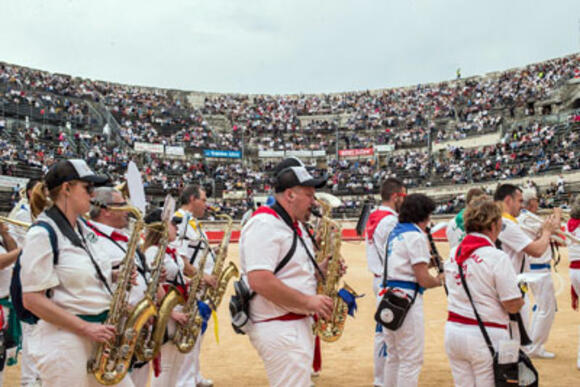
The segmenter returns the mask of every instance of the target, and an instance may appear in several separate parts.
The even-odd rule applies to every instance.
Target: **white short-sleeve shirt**
[[[525,256],[530,259],[526,265],[526,271],[530,263],[535,263],[540,264],[549,263],[552,258],[552,252],[549,245],[546,250],[542,255],[542,256],[538,258],[527,255]],[[532,219],[528,211],[523,209],[517,219],[519,224],[525,224],[530,221],[526,219]],[[538,237],[538,233],[534,233],[529,229],[523,229],[522,227],[522,231],[533,241]],[[530,224],[537,224],[537,222],[531,220]]]
[[[487,246],[476,249],[464,263],[463,268],[467,284],[477,310],[483,321],[506,325],[509,323],[509,317],[501,302],[515,299],[521,297],[521,293],[517,285],[516,273],[510,259],[506,253],[496,248],[490,239],[483,234],[473,233],[473,235],[484,238],[493,246]],[[457,247],[450,251],[450,258],[444,265],[446,285],[448,289],[448,310],[464,317],[475,319],[473,309],[461,282],[458,268],[455,258]]]
[[[10,218],[22,222],[31,223],[32,219],[29,205],[28,205],[27,201],[21,200],[17,205],[10,214]],[[19,247],[23,245],[26,233],[26,228],[11,224],[9,224],[9,230],[11,235],[14,239]]]
[[[580,260],[580,244],[572,242],[568,245],[569,261],[571,262]],[[580,227],[575,228],[574,231],[570,231],[567,226],[567,231],[569,232],[577,238],[580,239]]]
[[[431,255],[429,248],[429,244],[427,234],[420,229],[417,225],[413,224],[417,231],[411,231],[400,234],[391,239],[388,249],[387,279],[390,280],[400,281],[417,282],[413,269],[413,265],[421,263],[429,263]],[[411,290],[404,290],[412,295],[415,292]]]
[[[200,223],[190,212],[183,209],[176,210],[175,216],[182,218],[181,222],[178,226],[178,231],[176,240],[170,244],[171,246],[177,249],[178,253],[186,259],[190,260],[196,250],[197,252],[194,263],[194,267],[198,268],[204,248],[206,247],[207,236],[201,227]],[[210,251],[204,266],[204,272],[211,275],[215,262],[214,252]]]
[[[524,250],[529,244],[533,242],[523,231],[518,224],[518,223],[511,219],[504,217],[502,219],[502,230],[499,235],[499,239],[501,242],[501,249],[509,256],[516,273],[520,273],[522,268],[522,263],[524,259]]]
[[[452,217],[454,218],[450,219],[446,228],[446,236],[449,243],[450,249],[456,247],[464,236],[465,232],[459,228],[456,221],[456,217]]]
[[[380,211],[388,211],[393,214],[384,217],[380,220],[374,232],[372,239],[368,239],[368,234],[365,238],[366,252],[368,267],[370,272],[377,276],[382,276],[384,271],[383,264],[387,240],[390,233],[397,223],[398,221],[398,214],[390,207],[381,205],[378,209]]]
[[[9,295],[9,291],[12,271],[14,265],[11,265],[1,270],[0,271],[0,298],[4,298]],[[7,252],[5,248],[0,244],[0,254],[6,254]]]
[[[111,265],[114,269],[119,266],[125,257],[127,249],[128,242],[120,241],[121,240],[113,242],[110,238],[113,232],[119,233],[128,238],[128,236],[124,234],[122,230],[116,230],[112,227],[95,221],[91,221],[90,224],[94,226],[98,232],[95,232],[96,238],[95,246],[97,250],[111,261]],[[136,284],[132,285],[129,297],[129,304],[134,305],[142,299],[147,288],[147,283],[142,273],[144,269],[136,253],[135,256],[135,265],[140,271],[136,279]]]
[[[68,238],[63,235],[55,223],[43,213],[37,218],[49,223],[53,228],[57,236],[59,253],[57,265],[53,265],[53,253],[48,232],[45,228],[37,226],[30,228],[26,235],[21,257],[21,280],[23,292],[37,292],[51,289],[51,300],[66,311],[73,314],[98,314],[108,309],[111,301],[111,295],[99,278],[96,270],[87,252],[83,248],[75,246]],[[111,262],[106,256],[99,254],[95,244],[97,238],[85,238],[87,249],[92,255],[111,288]],[[90,231],[83,222],[79,221],[81,232],[86,236]]]
[[[293,240],[294,232],[283,220],[271,214],[263,213],[252,216],[242,230],[240,241],[240,258],[242,273],[247,276],[250,271],[263,270],[274,272],[278,264],[290,250]],[[285,266],[275,276],[286,285],[308,295],[315,295],[317,284],[314,266],[301,242],[297,240],[295,253]],[[307,313],[303,310],[290,310],[272,302],[260,295],[256,295],[251,301],[250,308],[250,319],[255,322],[281,316],[290,312],[301,313]],[[311,254],[314,254],[314,250],[303,226],[299,225],[305,243]]]

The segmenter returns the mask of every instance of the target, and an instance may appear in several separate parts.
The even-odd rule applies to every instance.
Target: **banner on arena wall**
[[[319,157],[326,157],[326,150],[316,150],[312,151],[308,150],[292,150],[284,151],[262,150],[264,151],[259,151],[258,156],[264,158],[277,158],[290,157],[292,156],[300,158]]]
[[[225,199],[238,200],[242,200],[246,198],[246,191],[228,191],[223,193],[223,198]]]
[[[258,152],[258,156],[262,158],[283,158],[284,156],[284,151],[265,150],[261,150]]]
[[[22,178],[4,175],[0,175],[0,187],[4,187],[13,188],[18,186],[23,187],[27,184],[29,179],[27,178]]]
[[[164,153],[164,145],[162,144],[156,144],[140,142],[135,142],[134,145],[134,150],[137,152],[141,152],[156,153],[160,154]]]
[[[395,148],[394,145],[388,144],[384,144],[382,145],[376,145],[375,147],[375,151],[376,149],[377,153],[388,153],[394,151]]]
[[[339,153],[338,151],[340,157],[360,157],[371,156],[375,153],[374,152],[373,148],[363,148],[359,149],[349,149],[339,150]]]
[[[228,158],[241,159],[241,151],[235,150],[211,150],[205,149],[204,151],[203,149],[204,155],[205,157],[220,158]]]
[[[179,156],[184,156],[185,154],[184,148],[181,146],[166,146],[165,149],[165,153],[166,155]]]

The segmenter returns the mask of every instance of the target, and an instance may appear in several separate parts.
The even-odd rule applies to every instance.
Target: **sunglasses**
[[[122,207],[127,205],[128,203],[125,201],[117,203],[110,203],[109,202],[108,207]]]

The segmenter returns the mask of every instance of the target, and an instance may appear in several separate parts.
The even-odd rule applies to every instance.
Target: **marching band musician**
[[[447,226],[446,231],[446,235],[449,245],[450,249],[452,249],[458,245],[461,241],[465,235],[464,220],[464,215],[465,207],[454,217],[450,220]],[[486,193],[480,188],[471,188],[466,195],[466,208],[472,200]]]
[[[369,269],[374,276],[373,281],[373,290],[377,298],[377,302],[381,300],[378,296],[382,279],[384,267],[383,268],[386,242],[389,234],[395,226],[398,221],[398,212],[406,195],[406,189],[403,183],[399,180],[395,178],[388,178],[381,184],[381,205],[370,214],[365,233],[366,254]],[[385,339],[382,325],[377,323],[375,328],[374,345],[374,386],[382,386],[384,379],[384,372],[387,352]]]
[[[580,244],[576,243],[571,243],[568,247],[570,266],[571,296],[573,310],[578,310],[578,294],[580,294]],[[580,239],[580,213],[580,196],[577,196],[573,202],[570,214],[570,218],[567,223],[567,231],[576,237]],[[580,371],[580,344],[579,342],[577,358],[577,367]]]
[[[83,160],[61,160],[51,167],[45,177],[45,181],[35,187],[31,199],[48,202],[47,196],[52,200],[52,206],[48,207],[37,218],[47,223],[48,227],[32,226],[27,233],[22,251],[20,276],[24,306],[40,319],[29,337],[30,355],[39,371],[43,386],[98,386],[98,382],[87,370],[87,361],[92,357],[95,345],[115,338],[114,326],[103,324],[112,299],[112,270],[109,258],[100,254],[93,241],[86,238],[90,230],[79,218],[89,211],[94,185],[106,182],[106,177],[96,175]],[[132,386],[130,378],[126,377],[117,385]],[[54,251],[50,235],[56,235],[58,250]]]
[[[445,264],[445,275],[448,292],[448,320],[445,327],[445,349],[449,359],[455,386],[495,386],[491,354],[477,322],[473,308],[461,281],[458,264],[462,265],[465,279],[477,311],[496,351],[500,340],[509,340],[509,313],[517,313],[524,303],[521,293],[517,285],[516,274],[510,259],[506,253],[496,248],[495,244],[502,227],[502,209],[490,199],[480,198],[471,203],[467,208],[464,215],[466,236],[456,248],[451,250],[450,258]]]
[[[315,189],[325,185],[327,177],[313,178],[301,161],[295,158],[288,158],[279,163],[274,170],[275,203],[271,206],[258,209],[242,230],[240,242],[240,259],[242,271],[256,295],[251,299],[249,312],[252,325],[248,332],[250,340],[264,363],[270,386],[309,386],[314,346],[313,323],[312,314],[327,318],[332,315],[333,299],[324,295],[317,295],[317,275],[325,271],[325,267],[319,267],[315,262],[313,244],[306,236],[307,231],[301,223],[308,220],[315,202]]]
[[[542,256],[549,247],[551,234],[559,227],[560,219],[551,217],[542,224],[539,237],[533,241],[521,228],[516,218],[519,216],[523,203],[523,197],[522,190],[516,186],[509,184],[503,184],[498,187],[494,195],[494,200],[502,205],[502,230],[498,238],[500,247],[510,258],[516,274],[521,273],[527,270],[526,256],[537,258]],[[524,327],[528,327],[529,314],[528,301],[528,297],[524,297],[525,304],[521,311],[521,315]],[[554,357],[553,354],[545,353],[545,357]]]
[[[21,323],[22,330],[21,371],[21,386],[33,385],[38,381],[39,377],[38,371],[35,366],[29,355],[28,344],[28,337],[33,326],[23,321]],[[11,211],[8,217],[21,222],[32,223],[33,219],[30,208],[30,199],[33,188],[40,181],[37,179],[29,179],[26,185],[21,199],[14,207]],[[10,233],[17,243],[19,247],[22,247],[26,233],[26,228],[13,225],[9,225]]]
[[[185,187],[180,196],[181,207],[176,212],[174,216],[183,219],[178,229],[178,237],[174,243],[179,254],[185,262],[186,266],[185,274],[191,277],[194,269],[186,269],[191,266],[197,270],[199,263],[199,257],[209,242],[198,220],[204,217],[207,206],[207,198],[206,191],[199,185],[193,184]],[[194,348],[186,356],[181,370],[177,387],[213,387],[213,380],[202,377],[200,366],[200,360],[201,344],[205,333],[200,333]],[[215,262],[213,253],[210,249],[210,255],[205,263],[203,279],[205,286],[216,287],[217,279],[211,275]]]
[[[399,221],[389,236],[386,248],[387,254],[385,262],[387,269],[387,287],[401,293],[405,293],[409,298],[416,297],[408,312],[400,328],[394,331],[386,329],[385,333],[387,346],[387,361],[384,375],[384,385],[391,387],[417,386],[419,375],[423,361],[424,339],[424,327],[422,294],[425,289],[443,286],[444,274],[439,274],[435,277],[429,274],[428,268],[431,260],[431,254],[426,229],[430,222],[430,216],[436,207],[434,201],[425,195],[421,194],[412,194],[407,196],[402,204],[399,215]]]
[[[11,312],[11,304],[9,298],[9,292],[10,280],[12,273],[13,264],[16,260],[18,255],[21,251],[16,242],[9,233],[9,229],[6,223],[0,222],[0,306],[1,310],[0,321],[0,328],[2,332],[4,344],[0,348],[0,386],[2,386],[3,378],[3,372],[7,358],[6,347],[6,340],[11,335],[13,340],[17,340],[13,331],[13,324],[18,324]]]
[[[108,207],[119,207],[127,205],[122,193],[113,187],[101,187],[96,188],[90,212],[90,220],[86,223],[93,232],[96,239],[95,245],[98,250],[103,252],[110,259],[113,270],[118,269],[126,254],[129,238],[125,232],[129,224],[129,213],[122,211],[110,211]],[[147,286],[147,274],[148,268],[143,254],[137,249],[135,260],[137,271],[136,282],[131,288],[129,298],[129,304],[134,307],[144,296]],[[149,364],[135,364],[131,372],[131,378],[136,387],[146,386],[149,375]]]
[[[182,366],[185,357],[170,340],[161,346],[160,357],[160,373],[152,381],[151,386],[154,387],[176,386],[179,374],[180,367]],[[166,285],[173,285],[181,294],[185,298],[187,294],[186,288],[189,281],[185,276],[184,272],[185,264],[174,248],[167,246],[163,260],[163,264],[166,274],[165,279]],[[148,227],[145,236],[143,248],[147,263],[150,267],[152,265],[160,247],[160,242],[162,234],[160,229]],[[176,324],[184,324],[188,318],[185,314],[180,312],[180,307],[178,304],[171,313],[171,317],[167,327],[169,337],[173,336]],[[174,217],[169,221],[168,228],[168,240],[171,244],[176,238],[177,234],[177,227],[182,219]],[[162,210],[158,208],[149,213],[145,218],[145,223],[150,224],[162,221]],[[170,286],[165,286],[166,291]]]
[[[535,309],[532,314],[532,320],[530,328],[530,337],[532,344],[527,347],[526,351],[530,357],[555,358],[554,354],[545,350],[544,345],[548,338],[551,327],[554,321],[556,310],[556,299],[554,286],[550,270],[553,250],[551,245],[539,258],[535,258],[529,265],[529,271],[538,274],[537,278],[527,284],[534,295]],[[535,189],[525,189],[522,194],[524,207],[517,219],[519,224],[525,224],[527,219],[537,212],[539,203]],[[536,236],[534,230],[522,229],[533,240]],[[533,220],[532,223],[538,223]]]

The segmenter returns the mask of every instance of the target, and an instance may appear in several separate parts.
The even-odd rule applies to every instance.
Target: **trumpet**
[[[521,228],[525,231],[536,234],[540,231],[541,227],[544,222],[544,219],[537,215],[529,211],[525,214],[528,215],[521,223]],[[567,239],[574,243],[580,244],[580,239],[568,232],[558,229],[553,232],[551,239],[555,242],[564,244],[565,239]]]
[[[27,222],[20,221],[6,217],[2,216],[0,216],[0,223],[9,223],[15,225],[19,227],[28,228],[31,226],[31,223]]]

